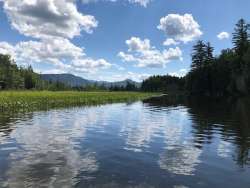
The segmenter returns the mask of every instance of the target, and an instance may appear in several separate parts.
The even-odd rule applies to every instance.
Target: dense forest
[[[239,95],[248,95],[250,92],[250,26],[244,19],[240,19],[235,27],[232,39],[234,47],[231,49],[222,50],[221,54],[215,57],[213,53],[214,49],[209,42],[207,43],[201,40],[199,41],[193,46],[191,70],[186,76],[181,78],[168,76],[153,76],[142,82],[142,89],[145,91],[160,91],[175,92],[177,87],[181,91],[186,91],[184,92],[191,95],[214,96]]]
[[[9,89],[16,90],[25,89],[29,90],[33,89],[34,90],[52,90],[50,91],[57,90],[70,90],[71,88],[62,83],[58,82],[54,82],[54,83],[47,81],[41,80],[40,75],[34,72],[31,66],[26,67],[28,68],[18,67],[16,64],[11,58],[11,56],[7,55],[0,54],[0,89],[11,90]]]
[[[142,91],[159,92],[166,92],[170,93],[184,92],[185,90],[185,80],[182,78],[181,78],[174,76],[167,75],[163,76],[153,76],[143,81],[141,88]]]

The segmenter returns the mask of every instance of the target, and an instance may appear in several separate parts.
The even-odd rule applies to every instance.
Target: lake
[[[95,106],[23,113],[0,113],[0,187],[8,187],[12,188],[21,187],[56,187],[61,188],[65,187],[104,188],[114,187],[125,188],[193,188],[199,187],[203,188],[219,188],[223,187],[232,188],[250,188],[250,104],[248,99],[228,99],[224,100],[200,99],[182,99],[166,98],[130,103],[124,103]]]

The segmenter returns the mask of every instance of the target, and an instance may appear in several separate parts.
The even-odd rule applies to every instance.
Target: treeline
[[[185,84],[185,80],[182,78],[181,78],[174,76],[167,75],[165,76],[153,76],[143,81],[141,88],[142,91],[157,92],[171,92],[175,93],[177,92],[184,91]]]
[[[49,90],[53,91],[54,90],[70,90],[71,88],[62,83],[58,82],[55,82],[55,83],[42,80],[40,77],[40,75],[34,72],[31,66],[29,66],[26,68],[22,67],[18,67],[15,62],[11,59],[11,56],[7,55],[0,54],[0,90],[21,90],[25,89],[30,90]]]
[[[118,85],[113,86],[111,85],[112,86],[108,89],[111,91],[140,91],[140,87],[137,87],[136,85],[129,82],[128,83],[127,81],[126,86],[116,86]]]
[[[85,86],[77,86],[71,87],[71,90],[84,91],[140,91],[140,87],[138,87],[134,84],[128,82],[127,81],[126,86],[111,85],[112,86],[105,86],[105,84],[101,85],[97,84],[93,84]]]
[[[168,76],[157,76],[151,77],[142,83],[142,88],[146,91],[165,91],[169,92],[174,91],[179,87],[179,91],[183,91],[190,95],[220,96],[233,95],[250,95],[250,25],[243,19],[238,21],[235,27],[232,39],[234,47],[231,49],[222,50],[221,54],[217,56],[213,55],[214,49],[210,44],[200,40],[193,46],[191,70],[185,77],[179,78]]]
[[[39,74],[34,72],[31,66],[29,66],[26,68],[22,67],[18,67],[15,62],[11,58],[11,56],[7,55],[0,54],[0,90],[38,90],[61,91],[73,90],[78,91],[139,91],[140,89],[135,84],[128,82],[123,86],[112,85],[109,87],[105,87],[105,85],[101,85],[95,84],[83,86],[71,86],[63,83],[59,81],[54,81],[48,80],[50,81],[43,80]]]

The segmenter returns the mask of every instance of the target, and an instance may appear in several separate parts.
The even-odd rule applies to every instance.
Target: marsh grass
[[[62,92],[40,91],[4,91],[0,93],[0,111],[4,112],[5,111],[25,111],[40,110],[44,110],[52,108],[73,107],[77,106],[94,105],[110,103],[119,102],[127,102],[145,99],[154,95],[154,93],[132,92],[86,92],[66,91]]]

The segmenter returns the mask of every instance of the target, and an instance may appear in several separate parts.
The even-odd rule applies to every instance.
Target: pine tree
[[[206,46],[206,59],[207,63],[211,63],[214,59],[213,53],[214,49],[209,42],[208,42]]]
[[[204,64],[204,63],[206,60],[207,53],[206,50],[207,52],[206,45],[203,41],[199,40],[196,45],[193,46],[192,60],[191,69],[194,70],[201,68]]]
[[[31,66],[27,66],[29,67],[25,70],[24,78],[25,88],[27,89],[31,89],[35,88],[35,81],[33,77],[33,70]]]
[[[247,50],[248,49],[249,41],[249,36],[248,31],[250,27],[249,24],[246,23],[244,19],[240,19],[236,25],[235,30],[234,28],[233,38],[233,42],[235,51],[239,57],[242,57]]]

